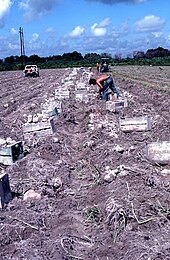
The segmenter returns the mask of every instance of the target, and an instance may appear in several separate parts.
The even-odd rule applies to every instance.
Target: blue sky
[[[0,58],[11,56],[20,55],[19,27],[23,28],[24,33],[25,53],[28,56],[35,54],[44,57],[77,51],[83,55],[93,52],[101,54],[108,53],[112,55],[119,54],[123,57],[131,56],[134,51],[147,51],[147,49],[161,47],[166,48],[170,50],[170,21],[169,16],[170,4],[170,0],[0,0]]]

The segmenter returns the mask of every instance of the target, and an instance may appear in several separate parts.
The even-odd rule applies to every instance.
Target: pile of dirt
[[[115,83],[120,93],[126,95],[128,100],[128,107],[116,113],[106,110],[106,103],[93,97],[88,103],[78,101],[73,98],[63,101],[63,112],[57,116],[55,123],[57,130],[53,135],[40,138],[34,142],[32,146],[28,146],[25,139],[25,157],[10,166],[0,165],[0,171],[4,170],[9,176],[13,199],[0,213],[0,259],[55,259],[59,260],[84,259],[82,260],[145,259],[164,260],[170,258],[170,244],[169,240],[170,230],[170,209],[169,200],[170,186],[168,165],[153,164],[146,156],[146,144],[153,142],[170,140],[169,121],[170,117],[169,112],[169,93],[152,88],[145,88],[132,80],[123,80],[118,74],[115,78]],[[24,140],[22,127],[30,113],[40,113],[40,104],[53,95],[57,87],[63,85],[63,80],[71,74],[72,69],[62,70],[41,70],[39,78],[24,78],[21,72],[0,72],[0,138],[10,137],[14,140],[19,141]],[[119,119],[125,117],[143,116],[148,114],[152,119],[152,130],[145,132],[133,132],[125,133],[120,130]],[[83,76],[79,70],[77,75],[73,77],[72,91]],[[25,199],[26,193],[31,190],[37,193],[37,198]],[[107,181],[105,177],[110,171],[114,172],[112,180]],[[88,84],[88,76],[84,79]]]

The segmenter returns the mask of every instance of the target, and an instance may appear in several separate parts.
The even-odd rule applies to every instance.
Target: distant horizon
[[[83,54],[75,50],[74,50],[71,52],[60,54],[55,54],[47,56],[41,56],[35,53],[31,55],[29,55],[29,56],[25,54],[24,56],[29,58],[30,56],[34,56],[34,55],[39,57],[40,58],[47,58],[55,56],[64,56],[62,55],[67,54],[71,53],[71,54],[75,52],[80,53],[84,59],[84,56],[88,54],[95,54],[101,56],[102,56],[102,54],[107,54],[108,56],[108,53],[100,53],[100,54],[98,53],[92,52],[94,53],[86,53],[85,55],[82,55]],[[165,48],[161,46],[158,46],[158,48],[156,48],[149,49],[142,53],[146,54],[148,50],[157,50],[159,48],[163,48],[162,49],[170,51],[170,49]],[[10,56],[5,57],[2,59],[0,60],[3,60],[6,58],[13,57],[23,57],[20,55],[12,55]],[[135,58],[133,56],[131,57],[126,57],[128,56],[124,57],[120,56],[122,58],[120,59],[133,58],[131,59]],[[114,56],[110,56],[110,58],[115,59],[117,58]]]

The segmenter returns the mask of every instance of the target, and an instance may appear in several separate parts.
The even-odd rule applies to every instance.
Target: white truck
[[[31,76],[29,77],[39,77],[39,69],[37,65],[26,65],[24,71],[23,70],[25,77]]]

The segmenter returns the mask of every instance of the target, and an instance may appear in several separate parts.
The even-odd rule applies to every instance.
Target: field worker
[[[97,61],[96,67],[98,72],[99,72],[100,69],[100,65]]]
[[[117,96],[118,99],[121,96],[115,86],[113,82],[113,78],[111,76],[107,75],[102,75],[95,79],[93,78],[92,77],[89,81],[90,86],[91,84],[96,85],[96,83],[99,87],[99,89],[98,93],[102,100],[108,101],[108,93],[109,87]]]

